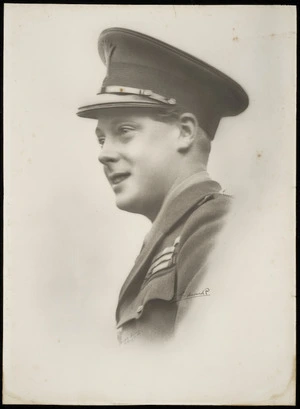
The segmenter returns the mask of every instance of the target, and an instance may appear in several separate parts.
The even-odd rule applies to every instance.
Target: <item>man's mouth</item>
[[[130,173],[128,172],[120,172],[116,173],[109,175],[109,179],[111,183],[113,186],[118,184],[125,180],[126,179],[130,176]]]

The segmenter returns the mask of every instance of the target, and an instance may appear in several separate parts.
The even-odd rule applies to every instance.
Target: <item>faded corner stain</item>
[[[3,387],[2,398],[2,404],[42,404],[42,402],[37,402],[33,400],[26,400],[18,396],[13,393],[7,391],[5,387]]]
[[[271,397],[263,401],[257,402],[241,402],[236,404],[232,404],[232,406],[252,406],[256,405],[261,406],[272,406],[276,405],[291,406],[295,406],[296,404],[295,388],[296,384],[296,357],[294,356],[291,376],[287,384],[284,389],[281,393],[274,394],[270,396]],[[280,399],[285,397],[287,397],[287,399],[291,398],[292,399],[288,402],[278,402],[279,398]],[[293,388],[293,396],[287,396],[288,393],[290,388]],[[290,401],[293,400],[292,402]]]
[[[292,371],[290,379],[283,391],[283,392],[276,394],[272,395],[266,402],[267,403],[275,403],[279,400],[278,399],[283,397],[286,396],[290,388],[292,387],[295,389],[296,379],[296,358],[294,355]],[[289,402],[288,404],[292,404],[295,403],[295,390],[294,391],[293,397],[294,401],[293,403]],[[283,405],[287,403],[282,403]]]
[[[233,37],[233,41],[239,41],[239,37],[238,36],[234,36],[236,37]]]
[[[43,404],[43,402],[39,402],[29,399],[24,399],[21,397],[7,390],[5,383],[5,375],[3,372],[2,379],[3,379],[2,386],[2,404],[21,404],[30,405]]]

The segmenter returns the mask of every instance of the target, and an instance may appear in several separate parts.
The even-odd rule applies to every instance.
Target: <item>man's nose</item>
[[[106,164],[118,161],[119,157],[119,153],[114,148],[112,145],[105,142],[98,157],[99,162],[103,164],[103,165],[107,165]]]

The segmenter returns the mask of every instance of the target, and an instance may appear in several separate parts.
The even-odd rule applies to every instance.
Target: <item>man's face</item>
[[[178,175],[178,165],[179,155],[177,151],[177,142],[180,130],[176,124],[166,123],[153,119],[150,113],[142,109],[134,110],[128,109],[117,109],[105,110],[99,118],[96,134],[102,147],[99,157],[100,162],[104,165],[104,172],[116,195],[116,204],[118,208],[131,212],[143,214],[153,220],[157,214],[167,193]]]

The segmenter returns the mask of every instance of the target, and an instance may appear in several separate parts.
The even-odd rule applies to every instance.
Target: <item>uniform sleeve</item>
[[[189,295],[196,292],[203,276],[205,274],[208,260],[215,243],[218,235],[225,223],[230,207],[231,201],[230,197],[223,195],[219,195],[205,203],[195,210],[186,223],[181,238],[181,246],[177,258],[177,300],[178,305],[177,318],[177,322],[183,318],[189,305]]]

